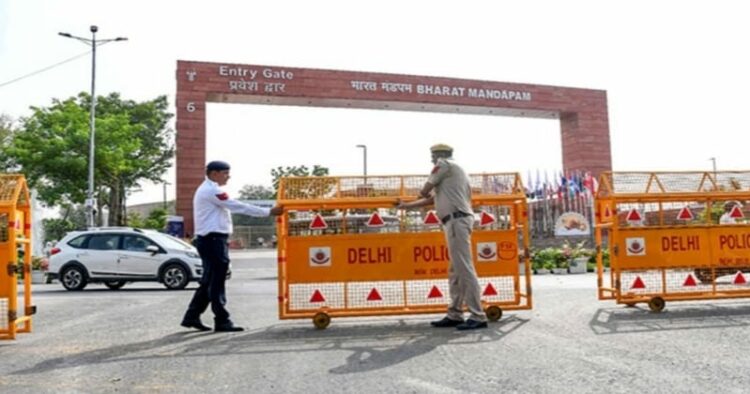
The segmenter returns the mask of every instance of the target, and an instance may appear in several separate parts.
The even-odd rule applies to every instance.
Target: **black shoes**
[[[230,323],[218,324],[215,326],[214,331],[219,332],[235,332],[244,331],[244,327],[235,326],[233,323],[229,322]]]
[[[201,319],[183,319],[182,323],[181,321],[181,326],[188,328],[194,328],[200,331],[209,331],[212,329],[211,328],[203,324],[200,320]]]
[[[200,319],[182,319],[181,326],[188,328],[192,328],[196,329],[200,331],[210,331],[211,328],[203,324]],[[214,330],[214,331],[219,332],[235,332],[244,331],[244,328],[236,326],[231,322],[220,324],[216,324]]]
[[[456,327],[462,324],[464,324],[464,320],[454,320],[447,317],[444,317],[443,319],[436,321],[431,322],[430,324],[434,327],[442,328],[449,327]]]
[[[472,330],[476,329],[487,328],[488,326],[487,322],[485,321],[480,321],[469,319],[466,322],[456,325],[456,329],[459,330]]]
[[[431,322],[431,326],[441,328],[450,327],[454,327],[458,330],[471,330],[476,329],[487,328],[488,326],[487,321],[480,321],[469,319],[465,321],[461,320],[455,320],[445,317],[443,319],[436,321]]]

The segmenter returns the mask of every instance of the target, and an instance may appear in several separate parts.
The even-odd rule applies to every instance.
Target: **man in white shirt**
[[[212,161],[206,165],[206,179],[196,190],[193,201],[195,238],[194,243],[202,259],[203,271],[199,287],[194,294],[181,324],[185,327],[206,331],[211,330],[201,322],[200,316],[210,304],[214,315],[214,330],[227,332],[244,330],[233,324],[226,309],[225,282],[229,264],[228,247],[227,240],[232,231],[231,213],[263,217],[271,215],[277,216],[283,213],[283,207],[277,206],[270,209],[247,204],[231,199],[220,187],[225,185],[230,177],[229,173],[230,167],[228,163],[221,161]]]

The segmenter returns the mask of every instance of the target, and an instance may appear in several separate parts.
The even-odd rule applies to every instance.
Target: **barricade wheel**
[[[486,309],[486,313],[487,317],[490,321],[498,321],[502,316],[502,310],[500,307],[496,306],[491,306]]]
[[[663,310],[665,306],[665,302],[663,298],[659,297],[654,297],[649,300],[648,304],[651,311],[657,313],[661,312]]]
[[[328,327],[330,323],[330,316],[327,314],[322,312],[318,312],[313,318],[313,322],[314,326],[318,329],[324,329]]]

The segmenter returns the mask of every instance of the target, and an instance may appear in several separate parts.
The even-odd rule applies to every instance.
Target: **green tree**
[[[239,200],[269,200],[274,199],[274,191],[266,186],[260,185],[245,185],[239,192]]]
[[[128,226],[136,228],[144,228],[145,224],[145,221],[143,217],[137,212],[129,212],[127,215],[127,222]]]
[[[155,208],[149,212],[149,214],[145,222],[143,227],[152,229],[161,230],[165,230],[167,221],[167,211],[162,208]]]
[[[169,167],[174,154],[173,131],[167,126],[172,114],[167,111],[169,105],[165,95],[149,101],[139,102],[121,99],[117,92],[97,99],[95,169],[95,195],[98,211],[105,205],[109,208],[109,224],[114,225],[124,225],[124,200],[128,190],[138,186],[145,180],[158,182]],[[12,160],[19,165],[29,181],[30,186],[37,189],[40,200],[50,206],[85,202],[88,186],[89,110],[91,97],[84,92],[63,101],[54,99],[50,107],[32,107],[33,114],[29,117],[21,119],[21,128],[14,134],[7,153]]]
[[[44,242],[55,240],[59,240],[70,231],[86,228],[86,224],[85,211],[82,205],[73,206],[71,205],[67,205],[62,208],[60,217],[43,219],[42,222],[44,229]]]
[[[0,117],[0,172],[10,172],[13,168],[13,163],[7,153],[9,147],[15,132],[14,123],[10,116],[3,114]]]
[[[266,186],[260,185],[245,185],[239,192],[239,200],[270,200],[275,199],[274,191]],[[274,224],[274,217],[254,217],[238,214],[232,214],[233,223],[238,226],[269,226]]]
[[[167,211],[162,208],[155,208],[150,211],[145,219],[137,212],[130,212],[128,215],[128,226],[136,228],[142,228],[160,230],[165,230],[167,221]]]
[[[288,166],[284,167],[280,166],[270,171],[273,178],[272,184],[274,191],[273,198],[277,198],[280,178],[285,177],[295,177],[324,176],[329,176],[329,168],[315,164],[311,171],[306,165],[296,166]]]

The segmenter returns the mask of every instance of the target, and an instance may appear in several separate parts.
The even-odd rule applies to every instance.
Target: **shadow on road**
[[[442,345],[456,345],[470,343],[498,341],[529,321],[512,316],[496,323],[491,323],[487,330],[480,330],[473,332],[459,332],[452,328],[435,329],[424,325],[414,326],[408,326],[401,322],[404,329],[396,330],[396,334],[403,334],[393,343],[380,345],[376,344],[369,346],[347,346],[338,342],[338,348],[353,351],[351,355],[346,358],[346,364],[333,368],[329,372],[335,374],[343,374],[364,372],[389,367],[430,352]]]
[[[343,374],[370,371],[388,367],[430,352],[440,346],[457,346],[468,344],[498,341],[530,321],[511,316],[491,324],[488,329],[460,333],[454,329],[434,329],[424,320],[398,320],[396,324],[391,321],[377,320],[340,323],[323,331],[313,329],[309,326],[278,324],[262,329],[234,334],[190,331],[176,333],[152,340],[124,344],[48,359],[28,368],[16,371],[14,375],[34,374],[75,367],[112,362],[121,362],[130,360],[187,357],[220,357],[226,355],[294,353],[336,351],[351,351],[344,364],[328,371],[334,374]]]
[[[60,369],[125,360],[129,359],[148,358],[147,357],[133,355],[141,352],[145,352],[169,346],[182,344],[195,338],[194,332],[185,332],[171,334],[164,337],[148,341],[119,345],[114,346],[107,348],[83,352],[45,360],[32,367],[20,370],[13,373],[15,375],[42,373]]]
[[[652,313],[646,306],[603,308],[598,309],[589,323],[591,330],[598,335],[661,331],[750,326],[750,304],[728,303],[717,304],[709,303],[697,305],[675,305],[659,313]]]
[[[115,290],[109,289],[105,287],[87,287],[83,290],[79,291],[69,291],[61,287],[57,288],[53,288],[33,289],[32,296],[53,295],[56,297],[72,297],[85,296],[91,294],[96,294],[96,296],[109,295],[114,296],[120,294],[148,294],[146,293],[162,294],[172,292],[195,291],[199,285],[195,284],[189,284],[185,289],[175,290],[168,289],[163,286],[157,287],[135,287],[127,288],[127,287]],[[23,294],[23,292],[19,290],[19,294]]]

